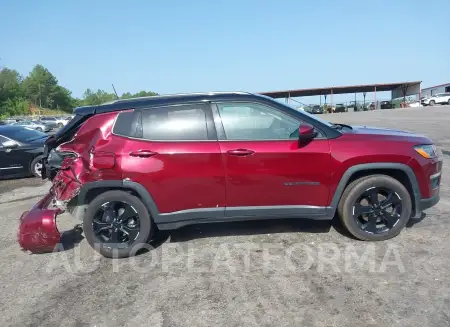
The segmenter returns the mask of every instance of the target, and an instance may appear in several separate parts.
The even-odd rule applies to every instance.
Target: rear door
[[[224,170],[212,116],[210,105],[205,103],[168,106],[138,110],[120,114],[114,128],[116,136],[127,134],[132,136],[123,138],[124,145],[120,160],[124,178],[128,178],[141,184],[148,190],[156,204],[165,222],[174,222],[198,218],[219,218],[224,216],[225,198],[225,189]],[[129,134],[126,128],[121,127],[121,121],[127,126],[132,126]]]
[[[300,214],[313,215],[322,213],[328,201],[331,161],[329,143],[327,139],[320,135],[310,143],[300,146],[298,140],[298,131],[301,121],[276,109],[260,103],[232,102],[217,103],[215,113],[220,147],[225,167],[226,181],[226,199],[227,203],[226,216],[281,215]]]

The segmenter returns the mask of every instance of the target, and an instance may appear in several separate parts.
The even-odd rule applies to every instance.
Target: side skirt
[[[167,213],[159,214],[155,219],[155,223],[160,230],[168,230],[177,229],[184,226],[205,223],[213,223],[258,220],[274,219],[293,218],[321,220],[332,220],[334,215],[334,210],[330,207],[302,206],[256,206],[254,207],[238,207],[216,208],[208,208],[187,210],[171,213]]]

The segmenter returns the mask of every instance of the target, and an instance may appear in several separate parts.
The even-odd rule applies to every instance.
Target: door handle
[[[231,150],[227,151],[228,156],[229,155],[238,156],[248,156],[254,154],[254,151],[246,149],[234,149],[236,150]]]
[[[136,157],[147,158],[157,154],[158,153],[152,152],[154,151],[145,150],[141,150],[139,151],[135,151],[130,153],[130,156]]]

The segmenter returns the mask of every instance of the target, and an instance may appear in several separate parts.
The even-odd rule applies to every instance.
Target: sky
[[[394,0],[358,1],[334,0],[253,1],[239,0],[217,1],[99,0],[45,0],[37,1],[15,0],[0,0],[0,66],[16,69],[25,77],[35,64],[42,64],[54,74],[62,85],[71,90],[73,96],[80,97],[87,88],[102,89],[112,93],[112,82],[119,93],[147,90],[162,94],[192,92],[227,91],[246,91],[253,92],[359,84],[383,83],[421,80],[424,87],[450,82],[450,0]]]

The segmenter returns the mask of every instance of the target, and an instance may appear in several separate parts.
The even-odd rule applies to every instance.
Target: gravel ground
[[[445,153],[440,203],[427,211],[425,219],[410,222],[405,230],[396,238],[386,242],[368,243],[356,241],[341,232],[339,225],[303,220],[266,221],[192,226],[162,235],[151,246],[155,249],[131,259],[111,260],[100,257],[91,249],[75,227],[76,221],[64,214],[58,219],[59,229],[64,232],[62,244],[65,250],[48,254],[32,255],[20,251],[15,239],[20,214],[31,207],[49,188],[49,184],[35,179],[0,181],[0,218],[4,227],[0,230],[1,302],[0,326],[273,326],[450,326],[450,239],[449,235],[450,191],[449,163],[450,143],[448,128],[450,124],[450,107],[429,107],[327,115],[322,117],[337,122],[399,128],[430,136]]]

